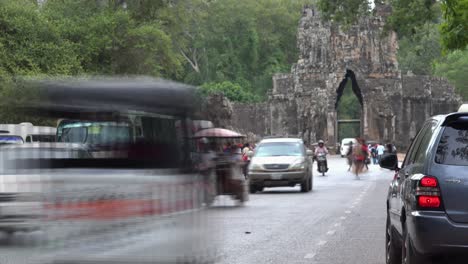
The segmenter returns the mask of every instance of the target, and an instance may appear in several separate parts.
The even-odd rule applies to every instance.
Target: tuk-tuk
[[[81,144],[91,153],[92,158],[43,160],[30,163],[41,168],[33,167],[31,171],[42,186],[40,196],[43,203],[39,224],[41,230],[47,235],[46,246],[34,251],[34,262],[59,263],[94,263],[98,262],[115,263],[175,263],[181,260],[192,263],[201,259],[207,263],[214,262],[216,249],[211,242],[215,231],[204,211],[207,180],[196,170],[196,166],[190,156],[191,118],[197,109],[195,88],[174,82],[147,78],[100,78],[87,80],[77,79],[61,81],[40,80],[28,82],[28,86],[39,95],[36,101],[27,106],[17,106],[23,113],[61,120],[57,130],[57,140],[61,142]]]
[[[246,175],[243,174],[243,167],[246,163],[242,160],[241,153],[241,147],[234,144],[230,149],[224,151],[222,147],[223,143],[225,143],[245,138],[245,136],[231,130],[219,128],[209,128],[198,131],[192,138],[199,140],[199,139],[208,140],[204,144],[209,144],[212,152],[215,152],[215,160],[212,169],[216,176],[215,193],[215,195],[230,195],[242,204],[248,200],[248,184]]]

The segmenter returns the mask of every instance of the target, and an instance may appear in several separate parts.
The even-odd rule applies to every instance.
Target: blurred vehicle
[[[198,170],[191,158],[191,118],[197,110],[195,88],[173,82],[148,78],[100,78],[88,80],[42,81],[31,82],[30,86],[41,94],[41,100],[28,106],[18,106],[19,110],[32,114],[41,114],[49,118],[61,119],[57,133],[59,141],[80,142],[88,148],[94,158],[82,159],[42,159],[32,164],[41,164],[41,170],[36,173],[40,175],[43,201],[43,220],[40,227],[47,235],[47,243],[35,261],[51,263],[94,263],[100,261],[111,263],[144,263],[213,262],[215,247],[210,241],[214,231],[205,215],[203,202],[207,192],[206,179]]]
[[[346,138],[342,139],[340,147],[340,153],[341,157],[345,157],[347,154],[349,150],[351,142],[355,145],[357,142],[355,138]]]
[[[262,191],[264,187],[273,187],[288,186],[293,187],[299,183],[301,187],[301,192],[308,192],[312,190],[313,186],[312,163],[311,157],[314,153],[305,147],[302,139],[290,138],[272,138],[262,140],[258,145],[250,162],[249,168],[250,192],[254,193],[258,191]]]
[[[466,202],[468,198],[468,113],[460,112],[446,115],[433,117],[426,121],[409,148],[401,168],[398,167],[397,155],[393,153],[384,155],[380,163],[381,167],[397,171],[388,191],[387,204],[386,250],[387,263],[432,263],[428,258],[436,256],[445,256],[453,254],[466,254],[468,246],[468,206]]]
[[[0,146],[4,145],[17,144],[23,144],[24,142],[22,138],[23,137],[12,135],[4,135],[0,134]]]
[[[42,214],[41,210],[42,206],[40,199],[42,190],[41,188],[40,179],[37,174],[37,164],[33,165],[32,163],[40,159],[46,160],[59,159],[74,159],[89,158],[90,156],[86,149],[82,145],[76,144],[52,143],[30,143],[32,144],[11,145],[0,148],[0,176],[2,180],[0,182],[0,231],[10,234],[16,231],[27,231],[39,228],[39,221]]]
[[[222,153],[220,152],[216,153],[215,163],[215,167],[211,168],[216,176],[214,191],[215,189],[215,195],[230,195],[242,203],[248,200],[248,185],[247,180],[242,170],[244,163],[241,158],[240,148],[236,148],[240,151],[233,153]],[[219,145],[225,140],[232,140],[245,138],[245,136],[231,130],[219,128],[206,128],[208,129],[203,129],[194,134],[193,139],[205,139],[209,141],[212,146]]]
[[[7,138],[9,135],[16,138],[21,137],[22,141],[27,143],[36,142],[55,142],[56,128],[52,127],[44,126],[35,126],[31,123],[26,122],[18,124],[0,124],[0,138]]]

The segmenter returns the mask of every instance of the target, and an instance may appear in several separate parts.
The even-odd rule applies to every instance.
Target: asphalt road
[[[385,201],[388,185],[394,174],[375,165],[371,165],[369,171],[361,176],[360,180],[356,180],[353,174],[347,171],[346,160],[338,157],[330,157],[329,162],[330,170],[326,176],[320,176],[315,172],[313,192],[301,193],[299,186],[292,188],[266,188],[264,192],[250,195],[250,199],[244,206],[239,206],[228,196],[218,197],[213,207],[203,212],[202,224],[209,223],[210,243],[203,241],[197,242],[197,246],[206,247],[215,245],[219,256],[217,263],[237,264],[264,263],[361,264],[385,264],[384,250],[385,228]],[[107,248],[103,251],[103,255],[114,253],[118,256],[124,254],[132,259],[144,253],[157,252],[159,247],[149,241],[156,240],[163,244],[169,240],[186,249],[194,246],[192,240],[187,240],[188,246],[181,245],[177,237],[177,232],[187,233],[189,225],[172,225],[160,227],[143,227],[140,233],[134,233],[132,238],[126,233],[122,236],[113,236],[110,240],[119,237],[119,241],[111,250]],[[34,263],[39,249],[27,245],[34,241],[34,235],[15,234],[14,244],[0,245],[0,264],[17,263]],[[442,261],[439,263],[456,263],[451,261]],[[467,263],[465,258],[457,263]],[[194,229],[201,232],[201,228]]]
[[[314,190],[309,193],[300,193],[298,186],[294,188],[267,188],[264,192],[251,195],[248,203],[242,207],[233,207],[233,202],[227,197],[220,197],[209,213],[215,221],[218,231],[217,239],[222,253],[219,263],[297,263],[371,264],[384,263],[385,205],[385,199],[388,186],[393,173],[371,164],[369,171],[356,180],[353,174],[347,171],[346,160],[338,157],[331,157],[329,161],[330,170],[326,176],[318,176],[318,172],[314,174]]]

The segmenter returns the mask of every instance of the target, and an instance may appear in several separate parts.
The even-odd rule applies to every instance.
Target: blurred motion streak
[[[46,124],[57,124],[56,135],[46,137],[48,141],[53,138],[55,142],[36,142],[39,137],[16,144],[7,144],[0,146],[0,229],[8,235],[9,243],[22,254],[22,263],[213,263],[216,259],[217,250],[211,238],[217,230],[210,222],[205,210],[208,197],[213,197],[213,178],[199,171],[192,139],[197,127],[213,125],[208,121],[192,121],[198,112],[197,98],[194,87],[168,81],[143,77],[133,78],[106,78],[51,80],[26,80],[23,89],[31,89],[26,93],[34,95],[29,104],[16,104],[17,111],[24,115],[25,122],[38,117]],[[38,230],[39,237],[27,236],[31,243],[26,245],[14,244],[17,231],[28,231]]]

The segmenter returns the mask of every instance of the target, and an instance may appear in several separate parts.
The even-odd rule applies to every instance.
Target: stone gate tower
[[[392,32],[384,33],[385,21],[391,10],[388,6],[380,5],[375,8],[372,16],[361,18],[359,22],[346,30],[330,22],[324,22],[315,7],[305,7],[299,25],[297,39],[300,60],[292,66],[291,74],[278,74],[273,77],[273,88],[269,97],[269,132],[274,135],[297,135],[312,143],[320,139],[328,140],[328,145],[334,145],[337,140],[337,105],[347,81],[351,81],[354,93],[358,98],[362,108],[361,123],[361,135],[368,139],[396,142],[399,146],[406,147],[426,118],[434,114],[450,112],[456,110],[460,103],[460,97],[455,95],[454,88],[443,79],[426,76],[402,75],[399,69],[396,56],[398,45],[396,33]]]

